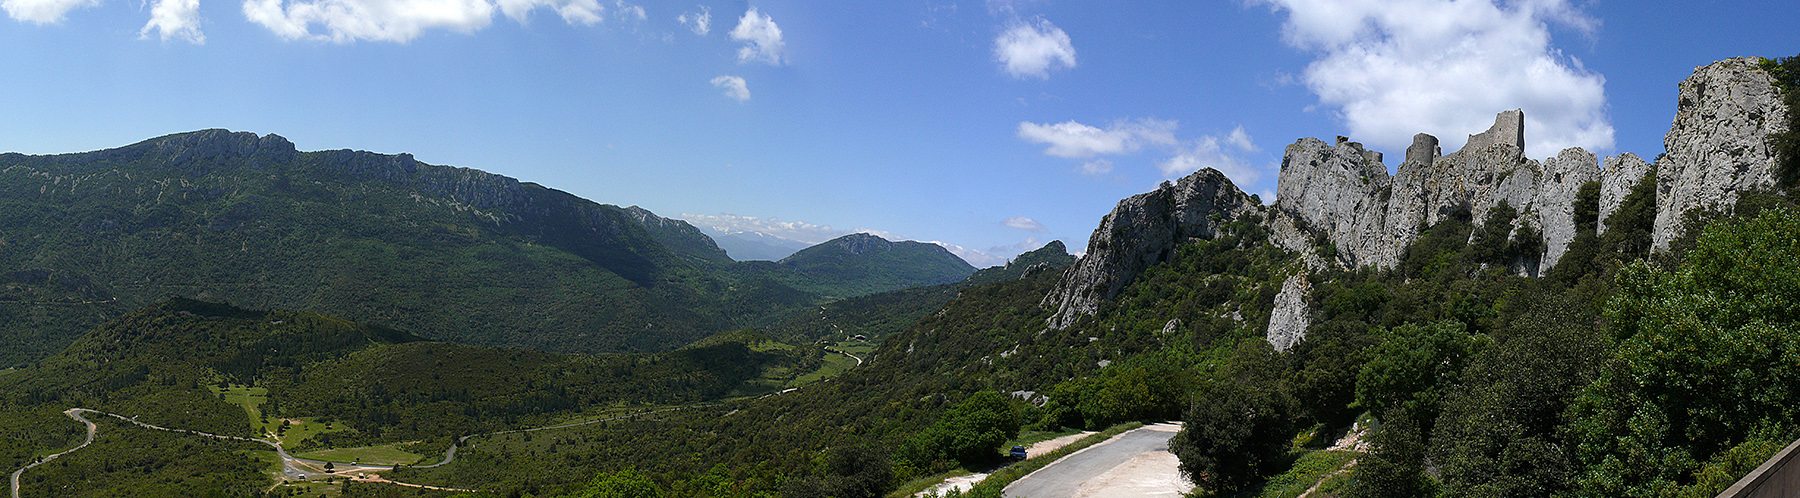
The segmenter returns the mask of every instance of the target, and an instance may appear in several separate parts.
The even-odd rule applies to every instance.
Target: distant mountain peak
[[[853,254],[862,254],[873,251],[892,251],[895,243],[875,235],[864,232],[859,232],[846,235],[819,245],[840,248]]]

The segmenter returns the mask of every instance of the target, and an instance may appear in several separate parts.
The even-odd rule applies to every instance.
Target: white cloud
[[[1004,30],[994,41],[994,58],[1008,73],[1017,78],[1036,77],[1042,79],[1048,79],[1050,70],[1058,68],[1071,69],[1076,66],[1076,54],[1069,37],[1065,32],[1042,17],[1037,17],[1030,20],[1013,20],[1006,25]]]
[[[681,218],[694,224],[729,233],[738,232],[755,232],[809,244],[816,244],[853,232],[846,230],[840,230],[829,226],[802,222],[785,222],[775,218],[766,218],[737,215],[733,214],[705,215],[688,214],[684,213]]]
[[[778,66],[782,64],[782,53],[784,46],[781,32],[770,16],[759,14],[755,7],[750,7],[740,19],[737,25],[729,34],[731,39],[744,42],[745,46],[740,49],[738,55],[740,63],[759,61]]]
[[[1249,185],[1261,179],[1261,172],[1249,166],[1237,154],[1257,151],[1248,135],[1240,125],[1224,137],[1205,135],[1178,148],[1175,156],[1159,164],[1159,168],[1167,178],[1178,178],[1205,168],[1212,168],[1223,172],[1237,185]]]
[[[596,25],[606,20],[608,7],[599,0],[243,0],[242,11],[247,19],[268,29],[280,37],[292,40],[302,39],[346,43],[360,40],[375,41],[408,42],[430,29],[445,29],[468,33],[488,27],[496,10],[519,23],[526,23],[531,12],[539,8],[549,8],[571,25]],[[612,7],[618,18],[644,20],[646,16],[642,7],[615,0]]]
[[[593,25],[602,22],[605,9],[597,0],[497,0],[497,5],[503,14],[519,23],[526,23],[530,12],[540,7],[548,7],[557,12],[567,23],[574,24]]]
[[[0,0],[0,9],[4,9],[10,17],[19,21],[32,23],[41,25],[59,23],[67,12],[76,8],[100,6],[101,0]]]
[[[725,95],[738,101],[743,102],[750,99],[750,94],[746,82],[743,78],[735,76],[719,76],[711,79],[711,84],[716,87],[724,90]]]
[[[619,12],[623,13],[628,17],[633,18],[638,21],[647,20],[647,15],[643,7],[626,3],[622,0],[615,0],[615,6]]]
[[[1038,233],[1043,233],[1049,230],[1041,223],[1032,218],[1023,216],[1012,216],[1001,221],[1002,225],[1012,228]]]
[[[198,13],[199,0],[157,0],[151,11],[151,19],[139,32],[140,39],[148,39],[152,30],[157,31],[160,39],[166,41],[172,38],[185,40],[195,44],[204,44],[205,38],[200,28],[200,19]]]
[[[1318,58],[1305,69],[1302,80],[1327,106],[1336,107],[1355,138],[1387,150],[1403,150],[1416,132],[1438,135],[1446,150],[1460,148],[1467,135],[1486,130],[1498,111],[1521,108],[1525,111],[1528,155],[1545,158],[1566,147],[1577,146],[1606,151],[1614,145],[1613,130],[1605,114],[1604,78],[1551,46],[1550,25],[1555,23],[1591,34],[1598,24],[1564,0],[1531,0],[1498,5],[1488,0],[1261,0],[1288,14],[1283,34],[1289,45],[1317,53]]]
[[[417,37],[426,29],[442,28],[468,33],[485,27],[490,23],[495,6],[483,0],[268,0],[244,0],[243,11],[248,19],[287,39],[306,39],[346,43],[358,40],[407,42]],[[321,25],[325,33],[312,33],[313,24]]]
[[[1019,123],[1017,134],[1020,138],[1031,142],[1047,144],[1046,154],[1067,158],[1090,158],[1098,155],[1130,153],[1147,144],[1175,144],[1174,131],[1177,125],[1174,121],[1143,119],[1144,120],[1116,122],[1107,129],[1102,129],[1071,120],[1055,124]],[[1110,170],[1110,162],[1106,166]]]
[[[697,35],[704,36],[710,33],[711,19],[710,9],[705,6],[699,6],[701,12],[695,13],[684,13],[676,17],[678,22],[687,27]]]

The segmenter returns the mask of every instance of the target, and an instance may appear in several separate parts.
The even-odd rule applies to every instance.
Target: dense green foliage
[[[636,210],[593,203],[555,190],[473,170],[420,164],[410,157],[346,151],[296,152],[284,139],[212,130],[164,137],[117,149],[55,156],[0,155],[0,334],[11,347],[0,349],[0,365],[19,365],[54,354],[93,326],[172,295],[235,303],[249,307],[306,310],[404,329],[447,341],[571,352],[667,351],[713,333],[755,323],[816,302],[816,297],[767,279],[737,277],[723,269],[723,253],[691,226]]]
[[[979,465],[996,459],[999,455],[1000,445],[1018,436],[1021,417],[1017,408],[998,393],[991,391],[980,391],[944,413],[936,423],[910,438],[901,449],[899,458],[918,468],[926,468],[941,460],[952,460],[967,466]]]
[[[1579,443],[1578,457],[1586,469],[1579,479],[1591,495],[1630,496],[1664,495],[1691,484],[1702,463],[1750,441],[1792,438],[1800,429],[1791,407],[1800,401],[1789,387],[1800,383],[1800,301],[1800,246],[1791,235],[1800,231],[1800,214],[1784,209],[1763,212],[1754,219],[1709,227],[1681,266],[1665,269],[1641,263],[1626,267],[1619,276],[1621,288],[1609,311],[1611,339],[1618,341],[1611,359],[1571,407],[1570,433]]]
[[[1294,432],[1293,400],[1283,392],[1277,372],[1256,368],[1268,364],[1273,351],[1266,343],[1249,342],[1239,347],[1224,378],[1208,383],[1194,393],[1194,401],[1183,418],[1187,425],[1170,443],[1170,450],[1181,459],[1181,470],[1201,492],[1218,495],[1231,495],[1243,490],[1284,468]]]

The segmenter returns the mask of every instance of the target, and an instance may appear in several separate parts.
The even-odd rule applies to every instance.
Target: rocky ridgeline
[[[1050,328],[1065,329],[1115,295],[1146,267],[1169,258],[1177,246],[1193,238],[1211,238],[1221,224],[1249,214],[1260,215],[1277,245],[1300,254],[1298,268],[1314,270],[1327,266],[1392,268],[1422,227],[1444,220],[1461,207],[1468,207],[1476,223],[1484,222],[1487,211],[1504,201],[1519,212],[1513,227],[1531,226],[1542,234],[1545,250],[1535,265],[1521,264],[1514,269],[1531,276],[1556,264],[1576,235],[1573,204],[1583,183],[1599,182],[1601,220],[1614,211],[1645,174],[1656,174],[1657,210],[1652,243],[1659,250],[1683,234],[1682,215],[1693,209],[1730,209],[1740,192],[1772,185],[1774,159],[1766,138],[1785,129],[1786,113],[1771,77],[1759,68],[1759,58],[1734,58],[1698,68],[1680,86],[1677,113],[1664,141],[1667,152],[1652,165],[1630,152],[1602,160],[1582,148],[1571,148],[1541,162],[1525,157],[1524,111],[1502,111],[1487,131],[1471,136],[1462,150],[1444,156],[1434,136],[1418,134],[1391,176],[1381,154],[1341,136],[1333,143],[1303,137],[1285,149],[1274,206],[1257,205],[1220,173],[1207,168],[1162,188],[1121,201],[1092,234],[1086,256],[1070,268],[1042,304],[1058,310],[1049,320]],[[1272,340],[1284,347],[1302,339],[1306,312],[1300,295],[1311,291],[1290,277],[1268,329]],[[1321,257],[1312,240],[1320,235],[1336,247],[1334,258]]]

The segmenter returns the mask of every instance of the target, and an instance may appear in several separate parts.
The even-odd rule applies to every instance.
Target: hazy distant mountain
[[[811,245],[802,242],[753,231],[727,231],[701,226],[699,230],[712,238],[720,248],[726,251],[733,260],[742,261],[777,261]]]
[[[858,296],[912,287],[958,282],[975,272],[975,268],[939,245],[913,241],[892,242],[868,233],[855,233],[824,242],[797,252],[776,262],[757,261],[741,262],[735,267],[741,275],[768,277],[795,289],[835,298]]]

